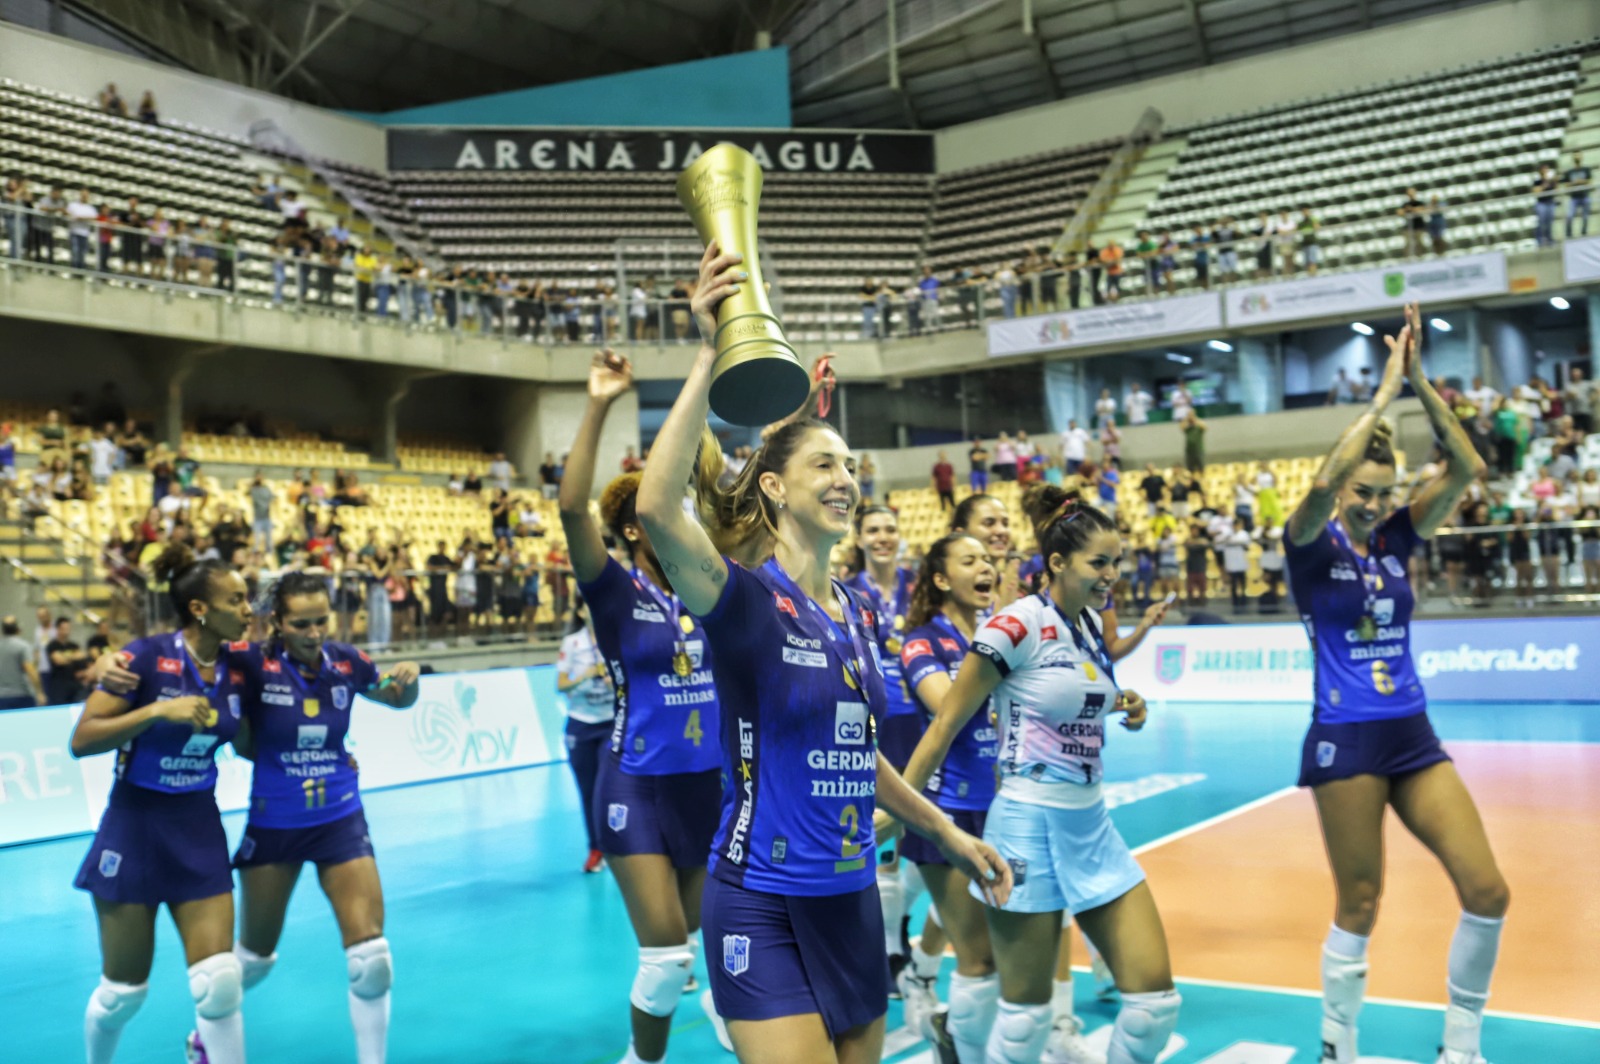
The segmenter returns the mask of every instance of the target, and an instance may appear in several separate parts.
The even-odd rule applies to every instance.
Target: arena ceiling
[[[325,106],[376,112],[670,64],[748,49],[763,31],[791,49],[791,81],[796,125],[883,128],[937,128],[1113,86],[1495,0],[895,0],[892,14],[887,0],[68,0],[186,67]],[[1404,54],[1396,56],[1396,74],[1405,73]]]

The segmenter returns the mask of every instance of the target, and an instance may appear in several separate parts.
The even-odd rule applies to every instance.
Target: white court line
[[[1289,786],[1272,793],[1134,848],[1132,852],[1136,856],[1264,806],[1295,792],[1300,788]],[[1177,981],[1225,989],[1249,990],[1321,999],[1321,991],[1182,976],[1177,976]],[[1492,1017],[1596,1030],[1600,1030],[1599,1022],[1489,1009],[1485,1014]],[[1397,1007],[1443,1012],[1445,1005],[1389,998],[1369,997],[1365,1001]],[[1089,968],[1073,966],[1075,972],[1091,973]]]
[[[1164,845],[1201,831],[1269,804],[1297,791],[1296,786],[1288,786],[1279,790],[1141,845],[1131,851],[1136,857]]]

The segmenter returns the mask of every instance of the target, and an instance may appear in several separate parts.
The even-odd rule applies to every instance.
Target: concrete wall
[[[1372,85],[1503,56],[1516,52],[1600,35],[1600,4],[1587,0],[1506,0],[1325,41],[1150,80],[946,129],[935,136],[939,172],[957,170],[1127,134],[1147,106],[1163,112],[1169,130],[1296,99]]]
[[[0,22],[0,74],[22,83],[82,97],[94,97],[108,81],[115,82],[132,107],[147,88],[153,91],[164,120],[182,121],[244,137],[253,121],[270,118],[312,154],[382,170],[386,164],[384,131],[377,125],[341,114],[131,56]]]

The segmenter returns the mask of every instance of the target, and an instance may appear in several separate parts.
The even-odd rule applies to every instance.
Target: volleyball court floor
[[[390,1053],[392,1064],[612,1064],[627,1045],[627,1000],[637,949],[611,877],[578,872],[585,850],[574,788],[566,765],[551,766],[370,794],[366,805],[383,878],[397,971]],[[1331,912],[1332,891],[1309,797],[1293,788],[1305,706],[1156,705],[1142,734],[1111,729],[1106,760],[1115,820],[1140,855],[1165,919],[1184,1007],[1170,1064],[1308,1064],[1317,1058],[1319,946]],[[1435,705],[1434,718],[1483,812],[1514,895],[1483,1041],[1494,1064],[1597,1064],[1600,1052],[1600,707],[1532,703]],[[82,1060],[81,1011],[99,970],[90,900],[69,887],[87,837],[0,849],[0,1063],[59,1064]],[[1371,954],[1370,998],[1362,1016],[1362,1048],[1371,1064],[1433,1064],[1440,1029],[1446,956],[1458,908],[1443,872],[1391,817],[1387,887]],[[355,1059],[345,1002],[345,967],[335,924],[312,875],[300,881],[272,977],[246,997],[245,1014],[251,1060],[273,1064],[332,1064]],[[163,916],[149,1000],[124,1033],[119,1063],[177,1063],[192,1016],[180,944]],[[678,1009],[670,1055],[673,1064],[727,1064],[695,994]],[[925,1064],[932,1052],[900,1025],[898,1003],[891,1003],[885,1061]],[[1078,978],[1077,1008],[1094,1040],[1108,1040],[1115,1005],[1095,1001],[1088,977]],[[229,834],[236,840],[243,818],[229,816]]]

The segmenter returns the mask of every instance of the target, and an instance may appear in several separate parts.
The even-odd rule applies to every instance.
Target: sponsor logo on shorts
[[[241,840],[238,852],[239,859],[247,861],[253,857],[256,849],[256,842],[250,835],[244,835]]]
[[[607,818],[607,824],[612,831],[621,833],[626,828],[628,816],[628,805],[620,803],[612,803],[608,805]]]
[[[813,668],[827,668],[827,657],[823,652],[799,650],[786,646],[782,648],[783,663]]]
[[[102,851],[98,866],[99,873],[106,878],[113,878],[117,876],[122,862],[122,856],[119,852],[108,850]]]
[[[1027,628],[1023,621],[1010,615],[1000,614],[990,619],[984,627],[995,629],[1005,634],[1010,641],[1013,647],[1017,647],[1027,637]]]
[[[867,744],[868,728],[868,711],[865,703],[853,702],[838,702],[836,706],[834,740],[837,745],[863,745]]]
[[[212,735],[199,734],[190,736],[183,749],[180,756],[185,757],[203,757],[209,753],[218,740],[218,736]]]
[[[1011,868],[1014,887],[1020,887],[1025,883],[1027,871],[1027,861],[1023,859],[1007,858],[1007,863]]]
[[[1319,741],[1316,751],[1316,760],[1319,767],[1324,768],[1331,767],[1335,759],[1337,749],[1336,744],[1325,741]]]
[[[323,749],[326,741],[328,729],[328,725],[300,725],[298,729],[297,748],[302,750],[311,749]]]
[[[350,688],[344,685],[339,685],[331,688],[332,699],[335,709],[341,711],[347,710],[350,704]]]
[[[787,841],[786,837],[780,836],[774,839],[771,849],[771,859],[774,864],[782,864],[786,861],[787,847]]]
[[[743,935],[723,935],[723,966],[730,975],[737,977],[745,973],[749,969],[750,953],[750,937]]]

